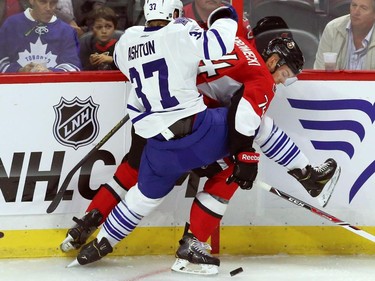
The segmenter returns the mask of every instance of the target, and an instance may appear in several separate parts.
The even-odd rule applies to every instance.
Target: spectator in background
[[[314,65],[314,69],[324,69],[323,52],[334,52],[338,54],[337,56],[336,69],[365,70],[375,69],[375,37],[374,33],[375,13],[375,0],[352,0],[350,7],[350,14],[337,18],[328,23],[323,32],[319,45]]]
[[[105,6],[107,2],[106,0],[84,0],[86,1],[78,0],[74,0],[73,6],[74,8],[75,13],[76,21],[78,25],[84,32],[88,32],[92,29],[92,25],[93,23],[90,14],[97,9],[101,8]]]
[[[80,40],[80,56],[83,67],[83,70],[116,70],[118,69],[114,63],[113,56],[114,48],[119,36],[115,37],[115,32],[117,25],[117,17],[114,11],[108,7],[102,7],[91,12],[90,17],[93,22],[92,33],[83,36]]]
[[[64,21],[69,24],[76,30],[79,37],[83,35],[85,33],[84,32],[78,25],[75,18],[72,2],[72,0],[58,0],[58,3],[56,9],[56,16]]]
[[[76,31],[72,27],[56,17],[54,14],[58,0],[30,0],[31,8],[26,9],[24,12],[11,16],[4,22],[0,29],[0,72],[34,72],[57,71],[79,71],[81,67],[79,56],[79,44]]]
[[[183,8],[184,13],[184,17],[195,19],[199,25],[203,28],[207,28],[207,20],[210,13],[215,9],[225,4],[225,1],[219,0],[194,0],[191,2],[186,4]],[[249,41],[253,45],[255,45],[251,28],[250,24],[247,18],[243,15],[243,28],[245,36]]]
[[[23,11],[28,7],[29,7],[29,1],[27,0],[4,0],[0,1],[0,27],[6,18],[15,14],[19,13]]]

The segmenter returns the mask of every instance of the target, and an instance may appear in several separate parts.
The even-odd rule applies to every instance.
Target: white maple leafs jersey
[[[131,83],[132,87],[128,101],[127,109],[137,134],[145,138],[153,137],[166,129],[178,120],[200,112],[206,109],[202,95],[197,91],[196,80],[200,59],[217,59],[233,50],[235,36],[237,29],[237,24],[234,20],[226,18],[216,20],[209,30],[204,30],[193,20],[185,18],[178,18],[164,27],[147,27],[135,26],[127,29],[116,45],[114,55],[114,60],[119,69],[124,73]]]

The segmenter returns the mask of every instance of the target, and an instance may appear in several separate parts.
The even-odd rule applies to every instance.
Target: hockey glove
[[[241,189],[250,190],[257,175],[258,171],[258,165],[260,154],[256,153],[254,149],[250,151],[246,151],[238,153],[234,158],[234,167],[232,175],[227,179],[227,184],[234,182],[238,184]]]
[[[238,21],[238,16],[236,11],[232,5],[227,5],[229,6],[222,6],[214,10],[209,16],[207,22],[209,27],[217,20],[221,18],[229,18],[235,20],[237,23]]]

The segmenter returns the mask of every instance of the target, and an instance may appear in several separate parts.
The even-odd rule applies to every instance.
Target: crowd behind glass
[[[289,30],[303,51],[306,60],[305,69],[324,69],[323,53],[329,52],[337,54],[337,64],[336,69],[366,70],[375,69],[375,55],[372,59],[373,40],[372,36],[375,19],[375,0],[244,0],[244,15],[248,18],[251,25],[255,26],[258,21],[267,16],[279,16],[285,21]],[[113,23],[114,27],[113,37],[116,41],[126,28],[133,25],[144,25],[143,8],[144,0],[57,0],[55,15],[76,30],[80,49],[80,59],[82,63],[79,70],[105,70],[116,69],[111,60],[103,56],[98,56],[99,53],[110,54],[111,46],[107,44],[108,52],[101,46],[90,45],[93,35],[100,36],[95,31],[95,19],[93,15],[93,10],[108,7],[113,10],[116,18],[114,21],[107,14],[104,23],[97,22],[97,28],[109,29],[108,21]],[[25,10],[33,0],[1,0],[0,5],[0,24],[3,25],[5,18],[20,9]],[[358,39],[357,30],[354,24],[355,20],[367,17],[367,25],[371,24]],[[182,0],[184,4],[198,0]],[[370,6],[371,10],[366,10],[366,4]],[[92,52],[85,56],[84,52]],[[96,56],[90,57],[94,52]],[[68,68],[63,71],[70,71]]]

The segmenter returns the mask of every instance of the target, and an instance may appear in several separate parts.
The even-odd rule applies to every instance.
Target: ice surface
[[[375,281],[375,256],[291,256],[279,255],[277,256],[221,256],[220,274],[208,277],[171,272],[170,267],[174,261],[174,256],[146,256],[124,257],[107,257],[100,261],[89,265],[70,268],[66,268],[73,258],[10,259],[0,259],[0,281],[6,281],[132,281],[141,280],[164,281],[172,280],[176,281],[183,280],[216,280],[279,281],[294,281],[298,280],[309,281],[323,281],[327,280],[334,281]],[[241,266],[244,271],[232,277],[229,272]]]

